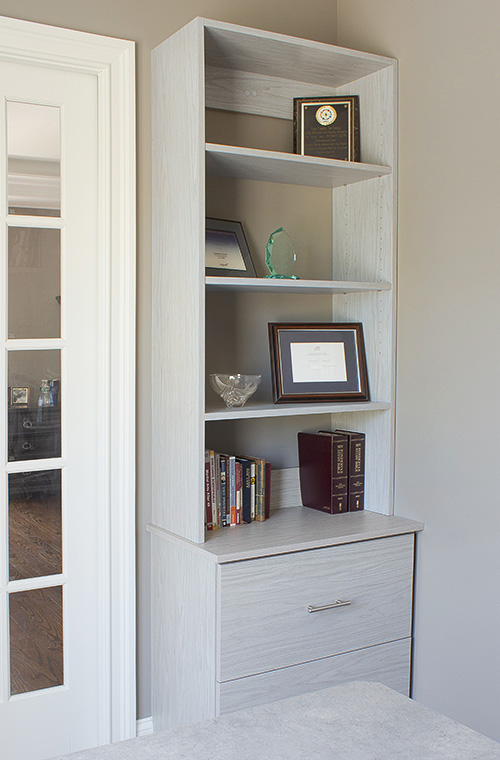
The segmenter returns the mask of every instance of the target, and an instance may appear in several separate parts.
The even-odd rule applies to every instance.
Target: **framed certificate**
[[[317,324],[269,323],[269,333],[274,403],[323,401],[369,400],[369,392],[362,323],[323,323]]]
[[[206,225],[205,266],[206,276],[257,277],[241,222],[235,221],[207,218]]]

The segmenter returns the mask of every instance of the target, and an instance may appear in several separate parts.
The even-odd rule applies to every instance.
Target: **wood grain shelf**
[[[385,281],[375,282],[326,281],[320,280],[285,280],[258,278],[228,277],[211,277],[206,277],[205,282],[207,290],[215,292],[228,291],[254,293],[308,294],[325,294],[329,295],[370,292],[381,292],[391,290],[391,284]]]
[[[249,401],[245,406],[228,408],[224,406],[207,405],[205,416],[205,421],[248,419],[291,417],[325,414],[339,414],[351,412],[362,412],[385,411],[390,410],[391,404],[387,402],[337,402],[315,403],[273,404],[258,403]]]
[[[186,541],[156,526],[148,525],[148,531],[166,540],[180,543],[187,549],[201,554],[220,564],[261,557],[296,552],[415,532],[423,529],[423,524],[403,517],[389,516],[367,510],[357,513],[348,513],[344,515],[330,515],[300,506],[271,511],[271,517],[264,522],[253,522],[249,524],[208,532],[206,542],[202,545]]]
[[[392,170],[387,166],[320,158],[270,151],[207,143],[206,148],[206,169],[208,175],[280,183],[313,187],[335,188],[391,174]]]

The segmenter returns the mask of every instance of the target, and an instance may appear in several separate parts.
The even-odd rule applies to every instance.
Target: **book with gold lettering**
[[[347,440],[344,436],[318,433],[308,433],[298,432],[299,471],[301,498],[304,506],[332,514],[344,513],[348,511],[347,488],[348,484],[347,471]]]
[[[349,442],[349,511],[360,511],[364,509],[365,481],[365,434],[360,432],[347,431],[343,430],[337,430],[334,432],[345,434]]]

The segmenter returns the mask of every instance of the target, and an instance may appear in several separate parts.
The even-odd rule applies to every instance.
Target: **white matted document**
[[[290,344],[292,377],[294,383],[329,382],[347,382],[347,373],[345,353],[345,346],[343,342],[334,342],[318,343],[310,342],[300,343],[294,342]]]

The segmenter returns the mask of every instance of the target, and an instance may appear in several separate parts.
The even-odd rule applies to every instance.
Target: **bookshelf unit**
[[[153,472],[152,536],[153,716],[155,731],[193,722],[224,712],[356,678],[373,678],[408,693],[414,534],[422,525],[394,516],[393,492],[395,349],[395,294],[396,61],[315,42],[196,18],[153,51]],[[329,251],[321,250],[298,281],[204,276],[205,216],[213,216],[218,181],[236,183],[233,188],[298,186],[299,193],[315,187],[331,194],[333,222]],[[371,396],[370,402],[273,405],[266,323],[273,321],[363,322]],[[288,124],[291,145],[293,97],[356,93],[360,98],[362,163],[299,156],[272,146],[250,147],[206,140],[209,112],[218,111]],[[365,431],[367,440],[365,513],[336,516],[326,515],[299,507],[298,470],[292,447],[297,430],[327,427]],[[204,533],[204,448],[263,456],[273,463],[271,520]],[[206,384],[209,372],[234,371],[263,374],[261,387],[244,407],[228,410]],[[357,600],[345,611],[302,617],[305,598],[321,586],[326,597],[344,592],[330,587],[332,576],[343,577]],[[264,600],[298,592],[301,602],[285,597],[284,610],[299,605],[298,620],[291,615],[288,629]],[[258,273],[263,274],[263,252],[251,251]],[[240,651],[253,646],[267,653],[261,660]],[[308,656],[304,642],[317,635],[318,643]],[[217,215],[228,219],[222,202]]]

